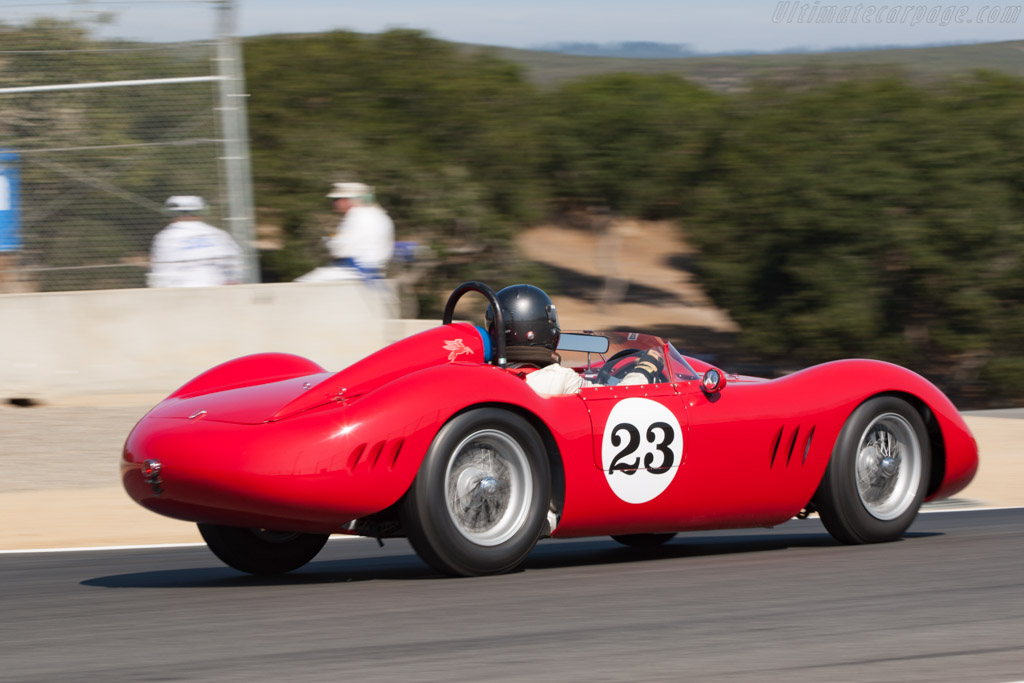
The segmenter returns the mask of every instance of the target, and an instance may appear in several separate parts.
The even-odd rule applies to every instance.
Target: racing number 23
[[[640,468],[640,456],[638,455],[631,461],[624,460],[638,451],[641,443],[640,429],[629,423],[619,423],[611,429],[611,445],[616,448],[623,448],[614,455],[608,470],[609,475],[619,470],[627,475],[634,475]],[[675,464],[675,455],[670,447],[675,439],[675,432],[672,426],[660,420],[651,424],[645,432],[646,445],[651,446],[660,453],[662,459],[658,467],[654,466],[655,455],[654,451],[647,451],[643,458],[643,468],[652,474],[665,474]],[[624,446],[622,432],[628,437]]]
[[[613,493],[625,503],[642,504],[652,501],[666,491],[678,473],[685,456],[683,435],[685,431],[676,415],[665,405],[649,398],[631,397],[618,400],[607,415],[601,441],[601,470]]]

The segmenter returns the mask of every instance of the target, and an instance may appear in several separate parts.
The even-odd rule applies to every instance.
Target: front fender
[[[920,411],[932,434],[933,476],[927,494],[929,499],[948,498],[968,485],[976,473],[979,461],[977,443],[959,412],[945,394],[926,378],[904,367],[876,360],[852,359],[831,362],[810,368],[773,382],[793,382],[796,391],[821,392],[817,387],[825,386],[837,399],[850,401],[850,412],[863,402],[876,395],[887,394],[899,396],[907,400]]]

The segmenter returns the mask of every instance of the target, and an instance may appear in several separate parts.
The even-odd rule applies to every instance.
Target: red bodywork
[[[545,440],[553,466],[553,496],[559,520],[553,536],[566,537],[777,525],[801,511],[814,496],[844,422],[861,402],[881,394],[898,395],[920,410],[929,431],[932,454],[929,498],[951,496],[969,483],[977,468],[977,445],[954,406],[933,384],[907,369],[874,360],[845,360],[820,365],[774,380],[729,376],[722,391],[706,394],[698,377],[711,366],[680,354],[658,337],[630,335],[629,347],[662,347],[669,359],[669,381],[661,384],[585,388],[578,394],[545,397],[534,392],[518,373],[484,362],[490,345],[475,326],[454,322],[402,340],[335,374],[310,361],[286,354],[259,354],[221,364],[186,384],[147,414],[128,437],[122,462],[123,482],[130,496],[149,510],[188,521],[305,532],[342,532],[347,523],[388,509],[407,492],[436,433],[454,415],[480,405],[504,407],[528,418]],[[681,442],[664,479],[668,487],[647,502],[628,502],[614,491],[601,453],[610,414],[628,397],[661,404],[677,421]],[[148,459],[161,463],[158,480],[143,477],[142,467]],[[650,433],[652,453],[657,451],[661,432]]]

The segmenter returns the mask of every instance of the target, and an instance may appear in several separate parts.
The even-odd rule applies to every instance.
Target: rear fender
[[[312,361],[296,355],[281,353],[260,353],[237,358],[213,367],[194,378],[172,393],[168,398],[186,398],[214,392],[268,383],[325,372],[323,368]]]
[[[486,361],[489,354],[489,339],[485,332],[467,323],[454,323],[445,326],[429,329],[396,342],[386,347],[317,383],[306,392],[280,409],[271,419],[280,419],[345,397],[374,392],[394,381],[429,367],[450,367],[456,364],[478,365]]]
[[[506,409],[527,419],[537,430],[545,444],[552,465],[553,493],[564,489],[564,470],[560,458],[579,451],[588,463],[592,458],[589,418],[584,404],[578,395],[543,397],[534,392],[522,379],[496,366],[454,364],[429,368],[413,373],[353,400],[345,409],[347,423],[358,425],[346,432],[347,443],[342,447],[355,451],[367,444],[402,439],[401,457],[388,468],[387,481],[373,482],[387,490],[387,495],[376,502],[381,510],[398,501],[411,485],[435,436],[446,423],[461,413],[481,407],[494,407]],[[370,472],[370,463],[361,466]],[[398,416],[409,416],[403,422]],[[360,472],[359,465],[352,474]]]

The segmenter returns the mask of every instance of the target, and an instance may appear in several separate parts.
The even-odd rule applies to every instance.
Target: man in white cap
[[[149,287],[192,287],[213,286],[239,283],[242,278],[243,263],[242,252],[234,240],[225,232],[202,221],[200,216],[206,205],[202,198],[197,196],[172,196],[165,202],[165,208],[173,217],[171,223],[158,233],[152,243],[148,281]]]
[[[394,225],[386,211],[374,201],[374,187],[356,182],[340,182],[334,184],[326,196],[332,200],[334,210],[343,216],[335,232],[325,243],[333,259],[331,267],[317,269],[299,278],[298,281],[311,282],[327,280],[359,278],[371,280],[381,278],[394,250]]]

